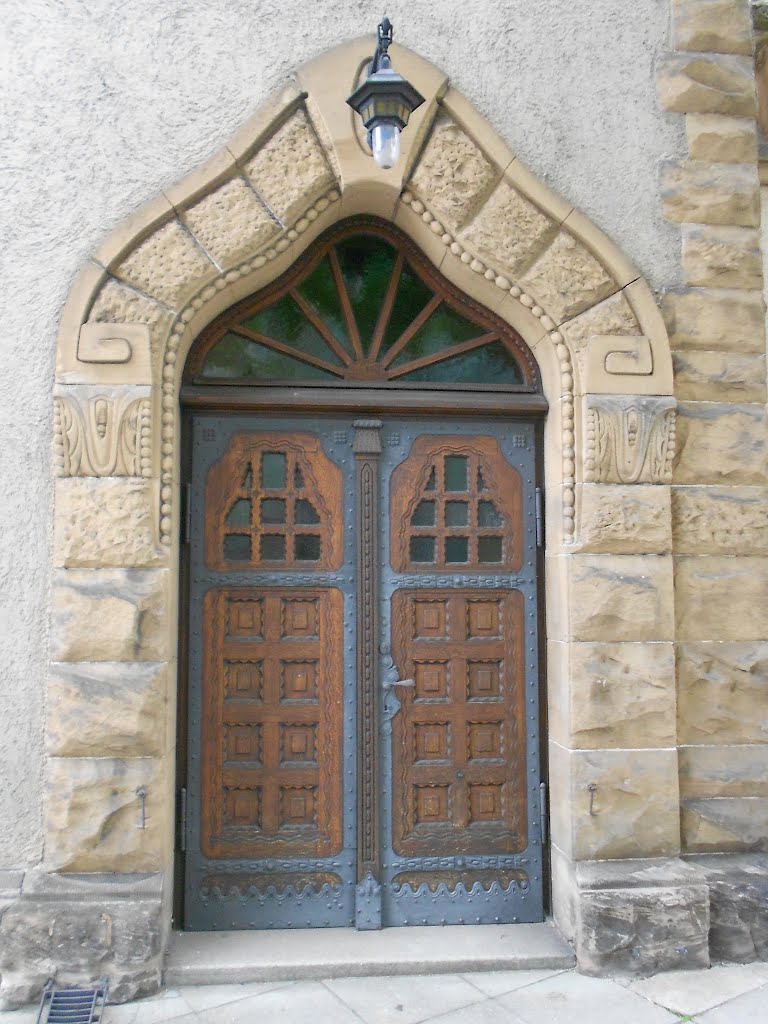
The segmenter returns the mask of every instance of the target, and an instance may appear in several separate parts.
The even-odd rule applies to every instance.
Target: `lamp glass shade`
[[[370,132],[370,146],[377,165],[383,169],[389,169],[397,163],[400,155],[400,130],[397,124],[382,122],[375,125]]]

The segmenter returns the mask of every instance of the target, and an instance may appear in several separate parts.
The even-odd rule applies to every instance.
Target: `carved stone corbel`
[[[54,443],[57,474],[64,477],[91,476],[104,477],[111,476],[150,477],[152,469],[151,438],[151,406],[147,389],[101,389],[74,387],[59,389],[54,398]]]
[[[671,482],[672,464],[675,447],[675,430],[676,400],[671,397],[651,397],[600,395],[586,395],[585,468],[585,479],[590,482],[625,483],[667,483]]]

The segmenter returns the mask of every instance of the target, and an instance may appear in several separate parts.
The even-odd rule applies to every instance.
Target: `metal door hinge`
[[[182,787],[179,791],[179,847],[182,852],[186,852],[187,807],[187,791],[186,787]]]
[[[548,811],[547,786],[546,782],[541,782],[539,788],[539,809],[541,826],[540,826],[542,845],[546,844],[548,840]]]
[[[191,509],[192,487],[192,483],[184,483],[181,487],[181,542],[184,544],[189,544],[191,539]]]
[[[543,493],[541,487],[536,487],[535,492],[535,507],[536,529],[536,544],[539,549],[544,546],[544,510]]]

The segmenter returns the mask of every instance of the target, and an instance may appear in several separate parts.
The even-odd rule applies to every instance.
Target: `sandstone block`
[[[741,554],[748,552],[755,554],[768,554],[768,490],[758,487],[722,487],[687,486],[672,488],[672,525],[675,554]]]
[[[0,1000],[7,1006],[19,1006],[38,998],[47,978],[56,978],[65,984],[93,982],[100,973],[110,980],[110,1002],[121,1002],[156,992],[160,986],[162,963],[162,914],[160,901],[126,900],[97,901],[21,899],[4,914],[0,922],[0,969],[2,973]]]
[[[672,586],[671,557],[662,555],[634,555],[582,554],[570,556],[569,563],[571,590],[570,639],[593,641],[638,641],[671,640],[673,635]]]
[[[671,397],[588,394],[586,405],[586,426],[584,440],[584,465],[585,477],[588,482],[635,484],[641,483],[664,484],[671,482],[672,463],[676,433],[675,424],[677,401]]]
[[[673,0],[673,34],[675,49],[688,51],[713,52],[752,55],[752,26],[749,0]]]
[[[706,885],[584,891],[580,894],[579,919],[576,941],[579,970],[585,974],[599,976],[616,973],[644,976],[663,971],[708,967],[709,898]]]
[[[153,360],[158,358],[168,332],[173,322],[173,315],[164,306],[124,285],[115,279],[109,278],[98,293],[89,313],[89,323],[137,323],[146,324],[150,329],[150,343]]]
[[[50,755],[73,757],[141,757],[161,755],[165,750],[167,669],[165,665],[150,663],[92,663],[80,664],[54,663],[51,667],[48,688],[48,715],[47,750]]]
[[[682,640],[759,640],[765,636],[765,610],[768,605],[768,557],[681,556],[675,559],[675,604],[678,638]]]
[[[456,232],[471,220],[488,199],[501,175],[467,133],[447,117],[442,116],[436,120],[431,136],[408,186],[440,220],[449,231]]]
[[[183,219],[205,251],[225,270],[254,253],[279,231],[279,226],[255,194],[242,178],[234,178],[184,212]]]
[[[761,289],[763,280],[759,232],[751,228],[729,226],[687,225],[682,226],[682,260],[688,284],[696,286],[722,288]]]
[[[766,395],[766,365],[764,356],[748,353],[694,350],[684,350],[673,353],[673,360],[676,396],[681,400],[743,403],[764,402]]]
[[[765,353],[765,306],[762,293],[758,291],[696,288],[673,291],[664,296],[662,306],[669,333],[670,344],[673,349],[734,350],[741,352]]]
[[[766,443],[768,439],[765,411],[762,405],[693,402],[681,402],[678,407],[677,424],[677,448],[673,478],[675,483],[711,484],[763,484],[766,480]]]
[[[747,164],[756,162],[758,149],[756,125],[753,118],[740,118],[726,117],[715,114],[689,114],[686,118],[686,130],[690,160],[709,161],[719,163],[738,163]]]
[[[164,764],[160,759],[66,758],[49,758],[46,791],[46,826],[45,862],[48,870],[70,873],[103,872],[140,872],[161,870],[163,866],[163,848],[166,831],[166,781]]]
[[[459,234],[460,241],[479,257],[487,262],[496,270],[514,277],[524,270],[553,238],[558,226],[537,207],[507,183],[502,181],[476,216]]]
[[[713,959],[746,963],[768,958],[768,858],[760,854],[710,856],[700,854],[688,859],[704,877],[710,891],[710,950]]]
[[[314,202],[335,185],[336,181],[315,133],[304,111],[299,109],[286,121],[245,165],[246,174],[269,207],[284,225],[290,225]]]
[[[175,310],[179,310],[198,289],[218,275],[218,270],[178,221],[174,220],[158,229],[143,242],[121,263],[112,270],[115,276]]]
[[[681,825],[684,851],[696,853],[768,852],[768,798],[722,797],[709,799],[687,799],[682,802]]]
[[[579,486],[579,549],[583,551],[623,554],[663,554],[671,550],[671,516],[669,487],[646,485],[600,484],[588,483]]]
[[[661,173],[661,187],[664,216],[668,221],[755,227],[760,225],[760,206],[759,183],[756,165],[689,160],[681,163],[671,162],[663,163]]]
[[[550,246],[535,262],[520,280],[520,286],[535,299],[558,324],[570,319],[617,291],[618,285],[607,271],[582,244],[565,231],[560,231]]]
[[[673,746],[676,742],[675,701],[675,668],[673,646],[669,643],[577,643],[568,645],[570,745],[579,748],[653,748]]]
[[[570,350],[579,370],[583,373],[590,343],[593,338],[604,336],[636,336],[643,333],[623,292],[618,292],[565,323],[561,327],[561,331],[565,336]]]
[[[676,855],[680,849],[677,751],[673,749],[650,750],[578,750],[570,753],[570,796],[573,854],[575,860],[627,858]]]
[[[768,642],[725,642],[703,641],[677,644],[678,700],[678,726],[679,742],[686,744],[735,743],[768,743]]]
[[[99,568],[104,567],[146,567],[159,564],[165,556],[156,545],[154,523],[158,514],[153,486],[149,481],[130,478],[73,477],[57,479],[55,493],[54,542],[54,565],[61,567]]]
[[[73,570],[60,570],[54,574],[52,601],[51,654],[53,661],[166,661],[169,655],[167,572],[163,570]]]
[[[679,748],[680,782],[681,799],[704,799],[718,797],[768,797],[768,744],[750,744],[746,745],[684,746]]]
[[[657,77],[660,101],[663,109],[680,113],[697,113],[720,114],[741,117],[755,117],[756,108],[754,73],[751,59],[746,56],[688,53],[668,55],[662,60]]]

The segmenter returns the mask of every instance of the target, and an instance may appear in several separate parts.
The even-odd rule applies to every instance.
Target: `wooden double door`
[[[191,418],[192,480],[188,495],[188,716],[184,835],[186,928],[216,929],[520,922],[542,920],[542,807],[540,786],[535,432],[533,422],[301,417],[287,418],[199,414]]]

